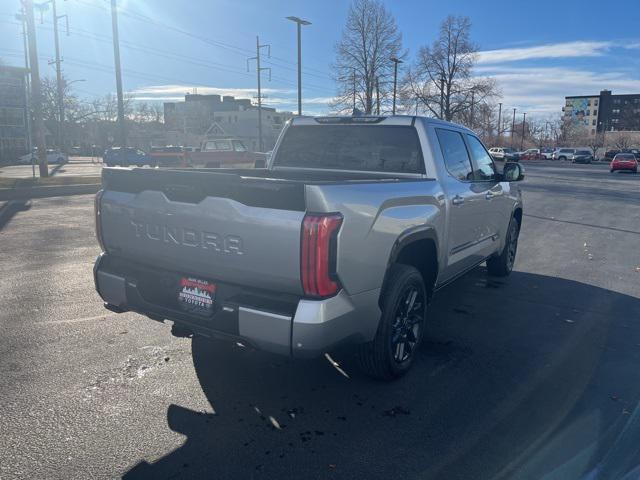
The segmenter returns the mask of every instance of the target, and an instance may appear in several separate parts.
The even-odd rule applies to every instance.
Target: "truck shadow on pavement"
[[[29,210],[31,208],[32,204],[31,200],[10,200],[0,207],[0,231],[10,222],[12,218],[20,212]]]
[[[637,442],[616,441],[628,421],[640,418],[635,409],[640,393],[640,299],[570,280],[517,272],[506,280],[489,278],[480,267],[437,294],[430,311],[430,323],[416,366],[403,378],[391,383],[376,382],[359,374],[348,354],[334,354],[350,378],[343,376],[324,359],[294,362],[245,348],[194,338],[192,344],[194,366],[203,390],[215,413],[196,412],[173,404],[167,411],[168,428],[187,437],[184,445],[151,464],[141,461],[124,475],[126,479],[195,477],[220,478],[475,478],[539,478],[550,473],[552,479],[584,478],[615,445],[616,468],[623,473],[639,463]]]

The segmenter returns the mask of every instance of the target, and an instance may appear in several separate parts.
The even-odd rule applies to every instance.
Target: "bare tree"
[[[603,147],[603,136],[599,135],[595,135],[593,136],[592,136],[588,139],[586,144],[589,148],[591,151],[592,155],[596,160],[597,154],[599,149]]]
[[[446,120],[473,121],[474,110],[479,105],[492,103],[499,94],[494,79],[473,77],[472,70],[477,58],[477,48],[470,38],[471,23],[468,17],[460,16],[449,16],[442,22],[438,37],[431,46],[420,47],[416,61],[404,79],[403,94],[419,101],[431,115]]]
[[[625,150],[630,148],[633,146],[633,142],[631,136],[628,135],[621,132],[621,133],[616,136],[614,143],[615,148],[621,150]]]
[[[333,65],[334,77],[338,85],[338,93],[330,105],[333,110],[344,113],[352,109],[355,97],[355,106],[370,115],[374,110],[378,92],[382,102],[386,102],[393,87],[393,64],[390,57],[402,59],[407,55],[402,50],[402,36],[398,29],[395,19],[380,0],[354,0],[349,8],[346,25],[343,30],[341,40],[335,45],[336,59]]]

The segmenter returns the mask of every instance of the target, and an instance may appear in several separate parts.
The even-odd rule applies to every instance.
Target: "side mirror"
[[[517,162],[506,162],[504,166],[503,173],[503,181],[511,182],[520,181],[524,179],[524,175],[525,171],[523,166]]]

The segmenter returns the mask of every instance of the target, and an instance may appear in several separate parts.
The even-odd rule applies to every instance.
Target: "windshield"
[[[298,126],[294,125],[287,130],[274,158],[274,166],[308,168],[393,172],[402,173],[424,173],[424,166],[418,136],[415,127],[371,125],[334,125]]]

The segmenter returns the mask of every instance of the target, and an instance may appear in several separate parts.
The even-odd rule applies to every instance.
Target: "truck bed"
[[[169,200],[191,203],[198,203],[208,196],[212,196],[232,199],[249,206],[255,206],[296,211],[305,211],[304,185],[317,185],[380,182],[418,181],[423,179],[404,176],[393,176],[383,173],[326,171],[318,170],[219,169],[141,169],[103,168],[103,189],[131,193],[139,193],[146,190],[162,191]]]
[[[422,178],[395,177],[384,174],[254,169],[239,170],[181,169],[176,170],[105,168],[103,172],[103,193],[100,200],[103,241],[108,252],[116,257],[198,277],[295,295],[301,294],[300,271],[300,241],[303,218],[307,212],[356,211],[363,207],[342,203],[344,198],[359,198],[370,203],[357,222],[362,224],[344,233],[344,244],[361,241],[360,237],[366,237],[379,213],[386,208],[393,208],[424,197],[424,202],[430,202],[430,190],[423,183],[436,184]],[[357,220],[346,220],[348,226]]]

